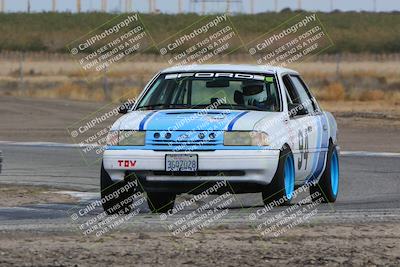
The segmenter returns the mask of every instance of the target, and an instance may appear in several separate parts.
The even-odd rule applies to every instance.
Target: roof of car
[[[270,66],[262,65],[240,64],[201,64],[199,65],[189,65],[175,66],[167,68],[161,71],[161,73],[165,73],[188,72],[211,71],[237,72],[254,73],[268,73],[272,74],[285,72],[298,74],[293,70],[285,68],[279,67]]]

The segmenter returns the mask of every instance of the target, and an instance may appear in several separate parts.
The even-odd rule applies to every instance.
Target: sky
[[[318,10],[321,11],[331,11],[331,2],[334,9],[338,9],[344,11],[373,11],[376,6],[376,11],[400,11],[400,0],[301,0],[303,9],[310,11]],[[31,2],[31,12],[51,11],[52,4],[52,0],[3,0],[5,3],[5,12],[21,12],[27,10],[27,1]],[[157,8],[164,13],[176,13],[178,10],[178,4],[179,0],[155,0]],[[253,0],[254,4],[254,12],[260,12],[271,11],[275,10],[275,0]],[[251,0],[241,0],[241,3],[232,3],[239,0],[231,0],[231,11],[236,12],[251,13]],[[57,11],[64,11],[76,12],[76,0],[57,0]],[[101,5],[101,0],[81,0],[82,4],[82,11],[99,10]],[[108,11],[113,12],[117,12],[124,9],[125,0],[108,0]],[[133,10],[141,12],[148,12],[149,9],[148,0],[132,0]],[[222,12],[226,10],[226,5],[223,3],[206,3],[206,12]],[[298,5],[298,0],[276,0],[278,4],[278,10],[288,7],[296,10]],[[190,7],[191,0],[182,0],[183,6],[183,10],[187,12],[192,11],[199,12],[203,9],[201,4],[194,4]]]

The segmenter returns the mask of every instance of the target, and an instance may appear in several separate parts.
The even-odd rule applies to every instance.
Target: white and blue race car
[[[223,181],[229,182],[229,189],[235,193],[247,193],[262,192],[265,205],[279,199],[288,204],[293,197],[295,188],[304,184],[309,185],[311,195],[322,195],[325,202],[333,202],[337,199],[339,180],[339,161],[337,141],[337,125],[332,115],[322,110],[297,72],[289,69],[256,65],[214,65],[173,66],[160,72],[151,79],[133,106],[120,108],[120,112],[125,114],[114,123],[110,131],[101,169],[101,182],[102,198],[108,198],[102,205],[109,215],[118,212],[131,203],[127,199],[138,190],[146,192],[150,208],[154,212],[165,212],[173,208],[176,195],[185,192],[196,193],[213,184]],[[136,186],[127,187],[128,183]]]

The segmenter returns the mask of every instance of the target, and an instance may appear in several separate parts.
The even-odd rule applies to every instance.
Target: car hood
[[[279,117],[279,112],[250,111],[240,110],[209,110],[177,109],[175,110],[141,111],[134,111],[127,114],[122,117],[116,122],[112,128],[114,130],[169,130],[167,131],[182,130],[184,131],[193,130],[253,130],[258,122],[268,121]]]

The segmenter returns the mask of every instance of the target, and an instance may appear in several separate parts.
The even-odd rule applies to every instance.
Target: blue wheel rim
[[[289,200],[291,199],[293,194],[294,188],[295,177],[294,172],[294,164],[293,157],[294,156],[290,155],[286,158],[284,168],[284,173],[285,193],[285,197]]]
[[[336,149],[335,149],[332,155],[331,162],[330,174],[331,180],[331,187],[333,195],[336,196],[338,192],[339,180],[339,168],[338,157]]]

